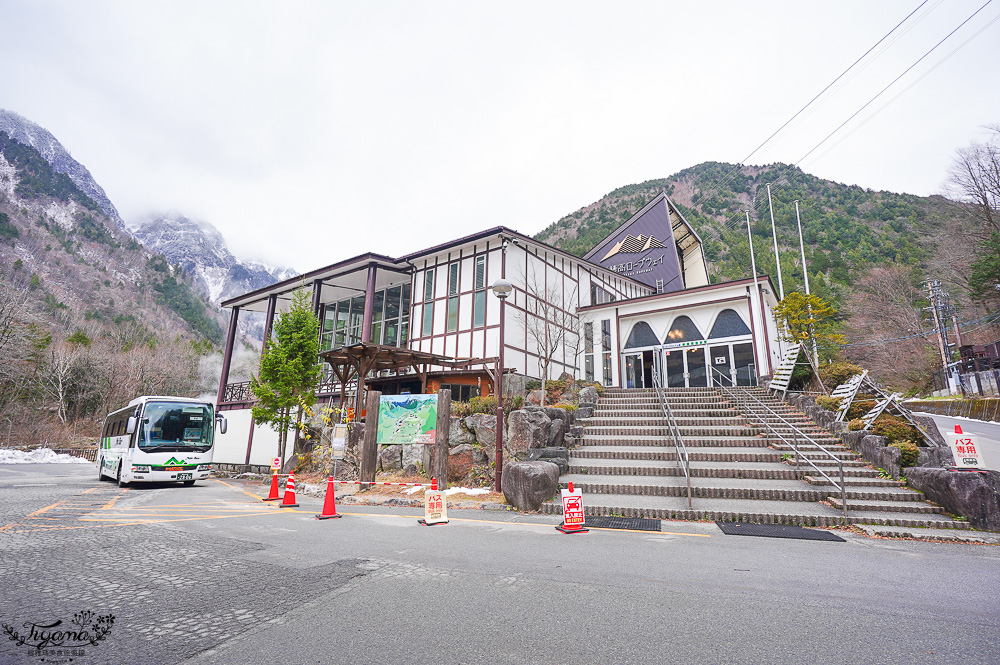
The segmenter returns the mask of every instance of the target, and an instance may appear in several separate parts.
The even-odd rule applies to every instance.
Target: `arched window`
[[[639,348],[653,346],[659,346],[660,342],[647,322],[639,321],[633,327],[625,344],[624,349]]]
[[[751,331],[738,313],[732,309],[725,309],[719,313],[709,335],[709,339],[723,338],[737,336],[750,335]]]
[[[664,341],[665,344],[700,340],[705,338],[690,318],[685,315],[676,317]]]

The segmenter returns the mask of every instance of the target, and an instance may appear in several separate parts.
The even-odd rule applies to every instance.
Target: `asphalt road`
[[[956,424],[961,426],[963,433],[970,433],[978,436],[980,450],[987,469],[1000,471],[1000,423],[951,417],[928,413],[924,413],[932,418],[945,438],[954,433]]]
[[[258,501],[265,488],[212,480],[189,488],[167,486],[122,490],[110,483],[97,483],[90,465],[0,465],[0,621],[21,635],[61,618],[67,626],[80,611],[115,617],[110,630],[72,663],[241,663],[508,663],[527,664],[642,663],[999,663],[1000,547],[876,540],[847,533],[845,543],[725,536],[711,523],[663,522],[663,534],[604,531],[568,536],[555,531],[556,517],[474,511],[454,512],[448,526],[419,527],[413,509],[348,507],[340,520],[314,520],[320,500],[299,496],[301,508],[284,510]],[[26,645],[0,639],[1,663],[41,663]],[[59,655],[46,657],[45,663],[70,662]]]

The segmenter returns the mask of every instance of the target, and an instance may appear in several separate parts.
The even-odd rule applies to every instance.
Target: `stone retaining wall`
[[[900,468],[901,453],[898,449],[888,446],[886,438],[863,431],[847,431],[845,423],[835,421],[836,414],[816,405],[815,399],[807,395],[789,393],[786,397],[788,402],[803,412],[819,425],[840,436],[842,443],[875,467],[884,469],[895,478],[906,477],[908,484],[952,514],[966,517],[974,528],[989,530],[1000,530],[1000,472],[990,471],[986,473],[951,471],[943,467],[953,463],[952,452],[931,417],[912,414],[913,418],[922,425],[931,438],[930,445],[919,447],[920,457],[917,467]],[[919,404],[947,404],[953,402],[922,402]],[[966,402],[1000,401],[996,400],[960,400]],[[908,408],[918,408],[914,402],[907,402]]]
[[[906,406],[911,409],[947,416],[959,416],[989,421],[1000,422],[1000,399],[994,398],[984,399],[936,400],[911,400],[906,402]]]

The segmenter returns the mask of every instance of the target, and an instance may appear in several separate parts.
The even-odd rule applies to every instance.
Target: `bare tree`
[[[994,232],[1000,232],[1000,125],[995,125],[988,128],[992,135],[983,143],[974,142],[969,146],[958,151],[949,173],[949,194],[954,198],[972,206],[977,218],[981,222],[984,236]]]
[[[933,324],[927,320],[921,306],[925,296],[908,270],[900,265],[881,268],[874,268],[857,280],[846,303],[848,336],[853,344],[846,349],[847,357],[871,369],[881,379],[896,388],[921,388],[926,385],[934,369],[940,365],[936,355],[936,338],[933,332]]]
[[[541,372],[541,404],[545,406],[546,394],[546,383],[549,378],[550,369],[558,352],[565,347],[568,351],[575,348],[578,355],[581,344],[578,318],[575,313],[569,311],[576,299],[576,286],[568,294],[564,293],[562,280],[548,284],[536,274],[524,280],[526,287],[526,310],[519,312],[519,320],[525,324],[527,340],[534,344],[539,356],[539,365]]]

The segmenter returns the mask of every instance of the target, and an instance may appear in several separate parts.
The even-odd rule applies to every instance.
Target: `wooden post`
[[[373,482],[375,478],[378,448],[376,441],[377,437],[379,402],[381,395],[380,391],[369,391],[367,395],[364,437],[361,452],[361,465],[359,473],[359,480]]]
[[[447,472],[449,449],[451,410],[451,389],[438,390],[437,414],[435,443],[431,445],[430,458],[430,475],[437,479],[438,489],[448,489]]]

